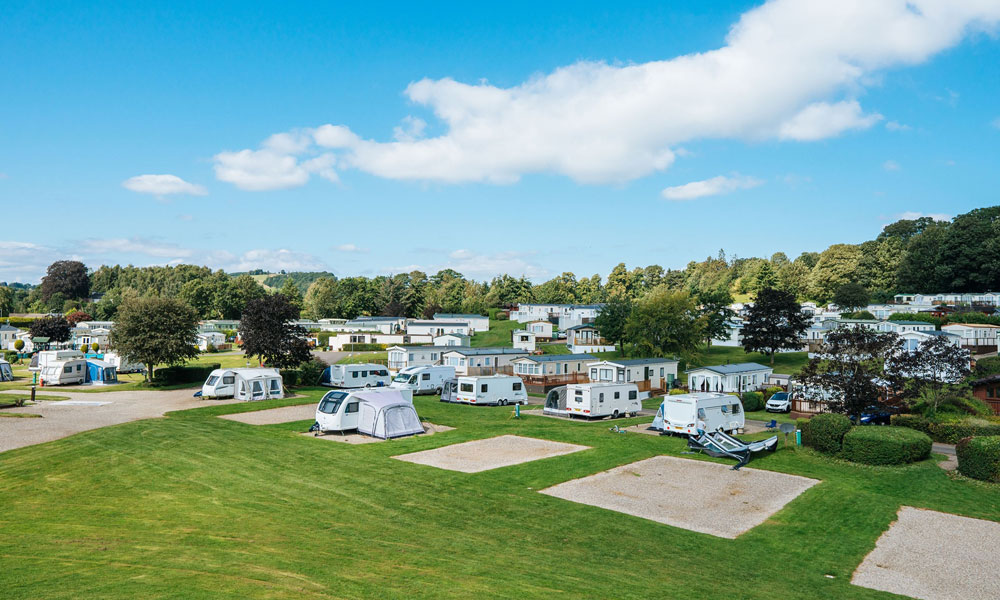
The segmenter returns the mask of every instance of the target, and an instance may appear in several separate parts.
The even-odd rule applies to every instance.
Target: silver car
[[[765,405],[765,410],[769,412],[782,412],[786,413],[791,411],[791,398],[789,393],[785,392],[777,392],[770,397]]]

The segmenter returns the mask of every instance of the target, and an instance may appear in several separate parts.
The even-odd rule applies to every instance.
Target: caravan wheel
[[[439,387],[435,389],[435,394],[440,396],[441,395],[443,390],[441,389],[443,388]]]
[[[505,406],[507,403],[506,399],[501,399],[496,403],[500,406]]]
[[[369,389],[373,386],[369,383],[368,382],[365,386],[366,389]]]
[[[612,419],[616,419],[619,418],[619,412],[618,410],[614,410],[612,414]]]

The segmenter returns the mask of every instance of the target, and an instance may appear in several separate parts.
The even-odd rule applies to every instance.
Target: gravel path
[[[725,538],[734,538],[761,523],[819,480],[750,468],[734,471],[727,465],[667,456],[657,456],[590,476],[570,481],[545,489],[541,493],[571,501],[616,511],[677,527]]]
[[[898,513],[898,520],[877,540],[875,548],[864,560],[853,575],[852,583],[859,586],[927,600],[983,600],[1000,598],[1000,571],[996,567],[997,550],[1000,546],[1000,523],[903,506]]]
[[[435,449],[392,457],[400,460],[444,469],[469,473],[473,473],[571,453],[590,448],[585,446],[511,435],[505,435],[496,437],[471,441]]]
[[[43,418],[0,418],[0,452],[59,439],[84,431],[137,420],[160,417],[171,411],[236,402],[232,400],[203,400],[192,396],[192,389],[167,391],[126,391],[95,393],[75,393],[59,390],[60,395],[69,397],[69,401],[41,401],[34,405],[5,409],[4,412],[40,414]]]

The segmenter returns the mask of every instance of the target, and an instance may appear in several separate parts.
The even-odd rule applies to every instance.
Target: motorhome
[[[601,418],[609,416],[615,418],[628,415],[636,416],[642,407],[637,384],[596,383],[588,384],[572,384],[567,386],[566,395],[566,415],[590,418]]]
[[[455,378],[455,369],[451,366],[417,366],[401,369],[389,386],[395,389],[407,389],[412,391],[414,395],[425,394],[441,394],[446,380]]]
[[[108,352],[103,355],[103,360],[116,367],[118,374],[131,373],[140,373],[145,371],[145,366],[141,363],[128,361],[118,354],[113,352]]]
[[[527,392],[520,377],[505,375],[492,375],[490,376],[466,376],[457,378],[458,390],[456,401],[462,403],[483,405],[488,404],[503,406],[509,404],[527,404]]]
[[[356,430],[360,433],[382,439],[386,439],[423,433],[423,428],[412,402],[412,390],[390,389],[350,390],[338,390],[327,392],[317,405],[315,430],[321,433],[341,433]]]
[[[84,358],[84,354],[74,348],[69,350],[46,350],[35,353],[32,357],[28,367],[29,371],[37,372],[41,373],[50,362]]]
[[[13,381],[13,375],[12,368],[9,362],[4,359],[0,359],[0,382]]]
[[[82,358],[72,358],[67,360],[47,360],[39,375],[39,380],[43,386],[58,385],[80,384],[85,383],[87,375],[87,361]]]
[[[698,422],[704,422],[704,431],[723,431],[732,434],[743,428],[745,423],[745,417],[741,401],[737,396],[716,392],[696,392],[685,394],[665,396],[650,427],[669,434],[698,435]]]
[[[320,380],[320,384],[328,387],[347,388],[368,388],[388,386],[391,382],[387,366],[368,363],[346,364],[331,365],[324,370]]]
[[[114,384],[118,383],[117,368],[113,365],[105,361],[96,359],[87,359],[86,364],[86,382],[96,384]]]
[[[247,401],[254,400],[277,399],[284,397],[283,381],[277,369],[269,368],[236,368],[234,369],[216,369],[212,371],[203,385],[201,392],[202,397],[209,398],[233,398]]]

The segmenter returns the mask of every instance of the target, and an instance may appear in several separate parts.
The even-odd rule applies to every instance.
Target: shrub
[[[886,426],[864,426],[854,428],[847,432],[843,439],[842,457],[849,461],[872,465],[897,465],[906,464],[927,458],[930,453],[932,445],[931,438],[924,433],[906,427]]]
[[[1000,482],[1000,436],[981,436],[962,439],[956,447],[958,462],[958,471],[965,476],[986,481]]]
[[[97,353],[100,349],[100,344],[97,342],[93,342],[90,344],[91,350],[95,353]]]
[[[355,352],[362,351],[382,351],[388,347],[384,344],[356,343],[352,344],[344,344],[342,348],[343,351]]]
[[[328,365],[324,362],[316,358],[312,358],[311,360],[303,364],[299,368],[300,375],[299,384],[309,386],[317,385],[322,374]]]
[[[507,312],[503,311],[496,313],[495,320],[500,321],[505,321],[509,319],[509,316]]]
[[[688,392],[682,389],[678,388],[674,388],[674,389],[669,390],[668,395],[680,395],[688,393]]]
[[[767,388],[764,392],[764,400],[765,402],[771,398],[775,393],[783,392],[784,391],[781,387],[775,386]]]
[[[200,383],[206,380],[213,370],[221,368],[221,364],[215,363],[207,365],[179,365],[160,368],[155,371],[152,382],[153,386],[162,386],[186,383]]]
[[[2,355],[5,360],[11,363],[17,362],[18,358],[18,353],[15,351],[3,350]]]
[[[1000,422],[977,417],[967,417],[957,420],[948,420],[930,424],[930,435],[936,441],[945,443],[956,444],[963,438],[977,436],[1000,436]]]
[[[931,422],[926,418],[920,415],[908,414],[900,414],[891,416],[891,423],[893,426],[906,427],[922,432],[926,434],[930,434],[930,428]]]
[[[294,387],[298,385],[300,380],[300,373],[298,369],[281,369],[279,372],[282,378],[285,387]]]
[[[996,374],[1000,374],[1000,357],[988,357],[977,360],[976,363],[975,376],[978,378],[984,378]]]
[[[851,422],[844,414],[822,413],[811,418],[805,433],[803,443],[821,452],[832,454],[840,452],[844,436],[851,428]]]
[[[17,339],[14,343],[14,349],[19,352],[24,349],[25,343],[23,339]]]
[[[741,399],[744,411],[749,412],[758,411],[764,409],[764,397],[762,393],[758,392],[744,392]]]

